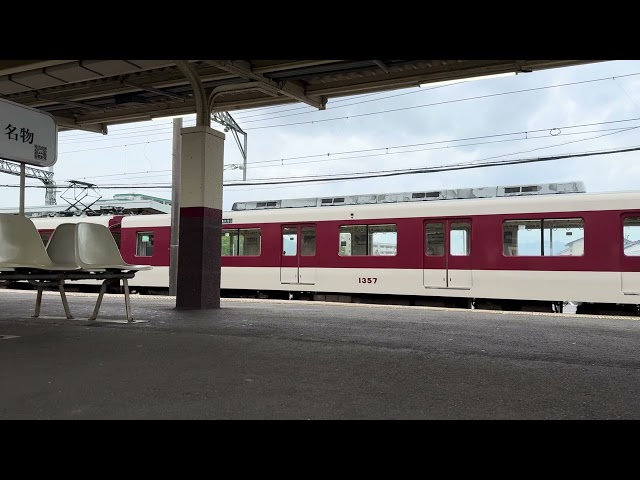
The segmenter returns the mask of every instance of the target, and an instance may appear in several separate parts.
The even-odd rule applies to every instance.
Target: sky
[[[602,62],[446,85],[404,88],[380,93],[330,99],[324,112],[301,104],[229,112],[247,135],[247,182],[291,180],[311,176],[331,176],[483,162],[527,159],[640,147],[640,61],[636,60]],[[409,192],[534,183],[583,182],[588,192],[622,191],[640,189],[640,151],[596,155],[539,162],[451,171],[291,185],[242,185],[242,171],[234,167],[244,162],[232,133],[226,133],[224,182],[237,184],[224,187],[223,210],[229,210],[234,202],[332,196]],[[77,131],[59,132],[58,159],[53,169],[58,188],[57,204],[68,205],[62,195],[68,179],[96,183],[98,194],[107,199],[118,193],[139,193],[170,199],[173,117],[164,117],[150,121],[110,126],[108,135]],[[17,208],[19,203],[19,177],[1,173],[0,208]],[[26,188],[25,206],[44,205],[44,189]],[[195,115],[182,116],[184,127],[195,125]],[[43,186],[39,181],[27,178],[27,186]],[[222,131],[224,127],[212,121],[212,128]],[[71,200],[73,191],[63,195]]]

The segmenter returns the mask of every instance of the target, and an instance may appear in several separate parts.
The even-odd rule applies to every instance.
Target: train
[[[221,296],[303,299],[325,301],[387,303],[485,309],[561,312],[567,304],[577,305],[577,313],[638,315],[640,300],[640,192],[587,193],[582,182],[556,183],[394,193],[239,202],[223,213],[221,247]],[[168,293],[171,243],[171,214],[32,218],[45,243],[57,225],[64,222],[88,221],[102,223],[110,228],[126,262],[154,266],[152,270],[137,273],[129,287],[140,293]]]

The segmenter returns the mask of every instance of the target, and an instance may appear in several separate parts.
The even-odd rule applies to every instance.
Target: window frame
[[[155,252],[155,231],[142,230],[140,231],[136,231],[136,252],[135,257],[142,258],[150,258],[154,256]],[[141,235],[145,235],[143,234],[148,234],[151,243],[152,251],[150,255],[139,255],[140,239]],[[146,254],[146,248],[145,251]]]
[[[577,216],[575,217],[547,217],[525,218],[511,218],[502,220],[501,225],[501,255],[505,258],[577,258],[584,257],[586,251],[586,223],[583,216]],[[581,255],[545,255],[544,252],[546,239],[544,235],[545,228],[550,229],[549,227],[545,227],[545,222],[560,221],[575,221],[578,220],[582,222],[582,227],[575,227],[585,232],[583,236],[583,249]],[[508,222],[537,222],[540,226],[540,255],[505,255],[505,247],[510,246],[505,244],[505,224]],[[516,248],[517,246],[517,230],[516,232]],[[565,228],[563,227],[555,227],[558,228]]]
[[[632,218],[637,219],[640,223],[640,213],[626,213],[628,214],[623,214],[621,220],[622,220],[621,225],[621,246],[623,258],[637,258],[640,256],[640,252],[638,255],[628,255],[625,251],[624,238],[625,240],[624,234],[625,224],[626,220]]]
[[[229,245],[230,254],[223,254],[221,244],[221,257],[229,258],[248,257],[260,257],[262,254],[262,232],[260,227],[246,227],[244,228],[222,228],[221,233],[221,241],[226,233],[230,233],[231,238],[236,238],[236,242],[235,245],[237,254],[233,254],[234,249],[232,244]],[[245,245],[243,245],[243,253],[240,255],[240,240],[242,231],[256,230],[258,233],[258,254],[245,254]]]
[[[397,257],[398,253],[398,227],[397,223],[386,223],[362,224],[363,223],[340,225],[338,227],[338,257],[348,257]],[[349,232],[343,232],[341,228],[350,228],[353,227],[365,227],[365,233],[357,233],[357,235],[364,235],[366,240],[365,247],[365,254],[355,254],[343,255],[340,250],[342,246],[341,244],[340,235],[343,233],[348,233],[353,237],[355,233]],[[372,243],[369,238],[376,233],[396,233],[395,252],[393,255],[375,255],[371,253],[372,249]],[[383,227],[386,226],[393,226],[395,230],[388,232],[370,232],[370,227]]]

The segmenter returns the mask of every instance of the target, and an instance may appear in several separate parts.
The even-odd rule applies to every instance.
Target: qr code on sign
[[[34,145],[34,159],[39,160],[47,160],[47,147],[36,145]]]

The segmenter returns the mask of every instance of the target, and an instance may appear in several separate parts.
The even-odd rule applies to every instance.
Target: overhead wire
[[[145,131],[171,130],[172,120],[166,122],[162,122],[155,126],[151,125],[137,126],[118,129],[108,135],[110,137],[115,134],[120,134],[129,130],[139,133]],[[386,95],[380,98],[357,102],[346,105],[338,105],[331,108],[340,108],[353,105],[360,103],[382,100],[393,97],[424,92],[439,87],[425,88],[415,91],[392,95]],[[233,118],[240,120],[252,117],[268,115],[274,115],[271,113],[259,113],[248,115],[244,115],[241,113]],[[290,108],[281,111],[283,112],[310,108],[313,109],[306,113],[312,113],[317,110],[312,107],[305,105],[300,107]],[[64,139],[71,138],[83,137],[93,132],[83,132],[81,133],[64,135]],[[267,110],[277,108],[289,107],[289,105],[278,105],[274,106],[261,108],[260,110]],[[358,97],[363,97],[375,95],[381,95],[386,92],[378,92],[358,95]],[[349,101],[350,97],[346,99],[337,99],[332,101],[332,103],[337,103]],[[195,121],[195,118],[191,119],[185,119],[185,121]],[[66,134],[67,132],[62,133]]]
[[[350,115],[345,117],[338,117],[302,122],[243,128],[243,130],[250,130],[309,124],[338,120],[350,119],[360,117],[420,108],[487,98],[498,96],[542,90],[610,80],[614,80],[618,78],[640,75],[640,72],[611,77],[607,77],[560,84],[537,87],[506,92],[502,92],[463,98],[412,106],[366,113]],[[337,108],[386,99],[391,97],[416,93],[432,90],[439,87],[433,87],[424,89],[418,91],[392,95],[381,98],[356,102],[350,104],[333,107],[332,110]],[[318,112],[318,110],[312,110],[312,111],[280,116],[275,116],[268,119],[250,120],[244,123],[251,123],[259,121],[266,121],[296,115],[301,115]],[[96,140],[107,141],[113,140],[113,138],[103,138],[101,139],[91,139],[68,142],[69,144],[95,142]],[[136,138],[141,135],[128,136],[115,137],[119,139],[128,138]],[[441,87],[448,87],[448,84]],[[242,116],[235,119],[242,119]]]
[[[600,155],[607,155],[640,151],[640,146],[627,147],[629,148],[581,152],[543,157],[519,159],[510,159],[498,161],[475,161],[407,169],[355,173],[335,174],[329,177],[323,176],[290,177],[281,180],[273,179],[266,179],[269,181],[262,181],[223,183],[224,187],[245,186],[254,186],[310,183],[332,181],[354,180],[370,178],[377,178],[403,175],[483,168],[497,166],[524,164],[572,158],[586,157]],[[172,185],[158,185],[148,184],[130,185],[125,184],[121,185],[107,185],[99,186],[98,189],[128,189],[132,188],[141,189],[170,189]],[[29,188],[48,188],[44,185],[30,185]],[[20,185],[0,185],[2,187],[20,188]]]
[[[567,142],[557,145],[544,146],[521,152],[516,152],[488,157],[479,160],[475,160],[472,162],[481,162],[510,155],[516,155],[524,153],[529,153],[540,149],[553,148],[583,141],[591,140],[639,128],[640,126],[632,127],[618,131],[585,139],[580,139]],[[431,168],[429,167],[419,167],[412,169],[402,169],[361,172],[357,172],[336,174],[331,178],[339,178],[340,175],[353,175],[384,174],[382,176],[387,173],[404,172]],[[254,179],[254,181],[265,180],[269,181],[276,180],[281,180],[305,178],[327,178],[327,175],[306,175],[302,177],[272,177],[261,179]],[[249,182],[245,183],[243,182],[244,185],[253,185]]]
[[[366,156],[380,156],[393,155],[446,148],[455,148],[513,141],[525,141],[530,139],[545,138],[545,136],[531,136],[532,133],[559,131],[561,133],[552,136],[563,136],[608,131],[621,129],[609,129],[593,131],[564,133],[564,130],[593,126],[640,121],[640,117],[630,119],[606,121],[556,127],[547,127],[530,130],[466,137],[461,138],[383,147],[317,154],[266,160],[248,163],[246,167],[252,169],[277,167],[302,164],[332,161],[357,158],[362,158],[363,156],[344,157],[338,155],[347,155],[355,153],[370,153]],[[473,140],[478,140],[515,135],[525,135],[521,138],[489,142],[468,143],[443,147],[428,148],[397,152],[388,151],[417,146],[436,145]],[[164,169],[103,175],[79,177],[74,177],[76,180],[124,176],[154,172],[171,172],[171,169]],[[322,157],[322,159],[308,162],[288,162],[292,160],[315,158]],[[266,163],[278,163],[278,165],[268,166],[254,166]],[[376,154],[371,152],[383,151],[386,153]]]
[[[482,98],[488,98],[503,95],[533,91],[572,85],[588,83],[624,77],[636,75],[640,75],[640,73],[631,73],[633,74],[619,75],[613,77],[609,77],[569,83],[520,90],[479,96],[447,101],[421,105],[378,112],[372,112],[354,115],[345,118],[351,118],[398,111],[410,109],[456,102],[472,100]],[[78,150],[66,152],[61,152],[61,154],[104,149],[109,148],[119,148],[134,145],[145,145],[149,143],[155,143],[165,141],[170,141],[170,139],[165,140],[154,140],[145,142],[129,143],[129,144]],[[327,155],[342,155],[352,153],[360,153],[360,151],[352,151],[350,152],[341,152],[333,154],[321,154],[297,157],[291,157],[288,159],[283,159],[265,160],[257,162],[251,162],[251,165],[267,163],[292,159],[300,159],[317,157]],[[447,142],[464,141],[465,139],[459,140],[452,140],[437,142],[427,142],[423,144],[416,144],[404,146],[388,147],[382,147],[375,149],[370,149],[362,150],[361,152],[402,148],[406,148],[412,146],[426,145]],[[563,129],[572,128],[577,128],[581,126],[590,126],[611,123],[634,121],[640,119],[629,119],[624,120],[578,125],[579,126],[559,127]],[[519,132],[508,134],[498,134],[476,137],[470,137],[469,139],[478,138],[476,139],[490,138],[498,136],[514,135],[518,133],[532,133],[538,131],[543,131],[547,129],[540,129],[527,132]],[[269,185],[266,183],[261,183],[259,184],[242,182],[244,183],[225,184],[225,186],[241,186],[264,185]],[[639,128],[637,127],[633,127],[626,129],[619,129],[599,130],[604,131],[617,130],[613,133],[618,133]],[[99,187],[102,188],[139,188],[134,185],[126,185],[128,186],[106,187]],[[283,125],[277,125],[262,127],[255,127],[252,129],[261,128],[273,128],[277,126],[293,125],[295,124],[285,124]],[[530,151],[546,148],[552,148],[561,145],[553,145],[549,146],[541,147],[531,150]],[[474,144],[465,144],[446,147],[444,148],[471,146]],[[562,135],[573,135],[583,133],[593,133],[591,132],[574,132],[572,133],[565,133]],[[365,103],[385,99],[383,98],[377,98],[379,99],[366,100],[358,103]],[[346,159],[352,157],[340,157],[342,158],[330,159],[332,160],[326,159],[323,161],[329,161]],[[317,180],[322,182],[333,181],[337,179],[334,178],[326,178],[323,180]],[[514,153],[510,153],[488,158],[497,158],[512,155]],[[154,188],[168,189],[172,187],[155,186]],[[406,95],[412,93],[419,93],[417,92],[409,92],[392,96]],[[290,165],[305,163],[314,163],[312,162],[300,162],[296,163],[287,163]],[[572,143],[591,139],[581,139],[566,143]],[[408,152],[394,152],[391,154],[413,153],[410,151]],[[312,122],[301,122],[296,124],[302,124],[315,123],[319,121]],[[45,186],[34,185],[29,187],[46,188]],[[504,141],[526,140],[527,138],[523,139],[514,139],[506,140]],[[328,121],[343,118],[341,118],[321,120],[322,121]],[[313,113],[316,111],[306,112],[299,114]],[[529,137],[532,138],[544,138],[541,136],[537,137]],[[122,174],[115,174],[109,176],[117,176]],[[356,178],[371,178],[359,176]],[[267,166],[263,167],[253,167],[256,168],[267,168]],[[483,142],[486,143],[498,143],[496,142]],[[96,177],[83,177],[86,178],[98,178]],[[347,178],[339,178],[338,180],[342,180]],[[282,118],[283,116],[271,118]],[[359,174],[355,173],[351,175],[361,175]],[[286,183],[287,182],[281,182],[277,184]],[[276,108],[276,106],[267,108]],[[535,160],[539,162],[544,160]],[[132,173],[124,174],[125,175],[129,175]],[[158,176],[166,176],[164,175],[155,175]],[[307,107],[299,107],[303,109]],[[284,115],[288,117],[292,115]],[[149,134],[153,136],[157,134]],[[419,152],[423,150],[415,150]],[[257,116],[262,114],[252,115]],[[432,168],[430,167],[422,167],[425,168]],[[628,95],[623,89],[624,93]],[[150,178],[147,176],[143,178]]]

